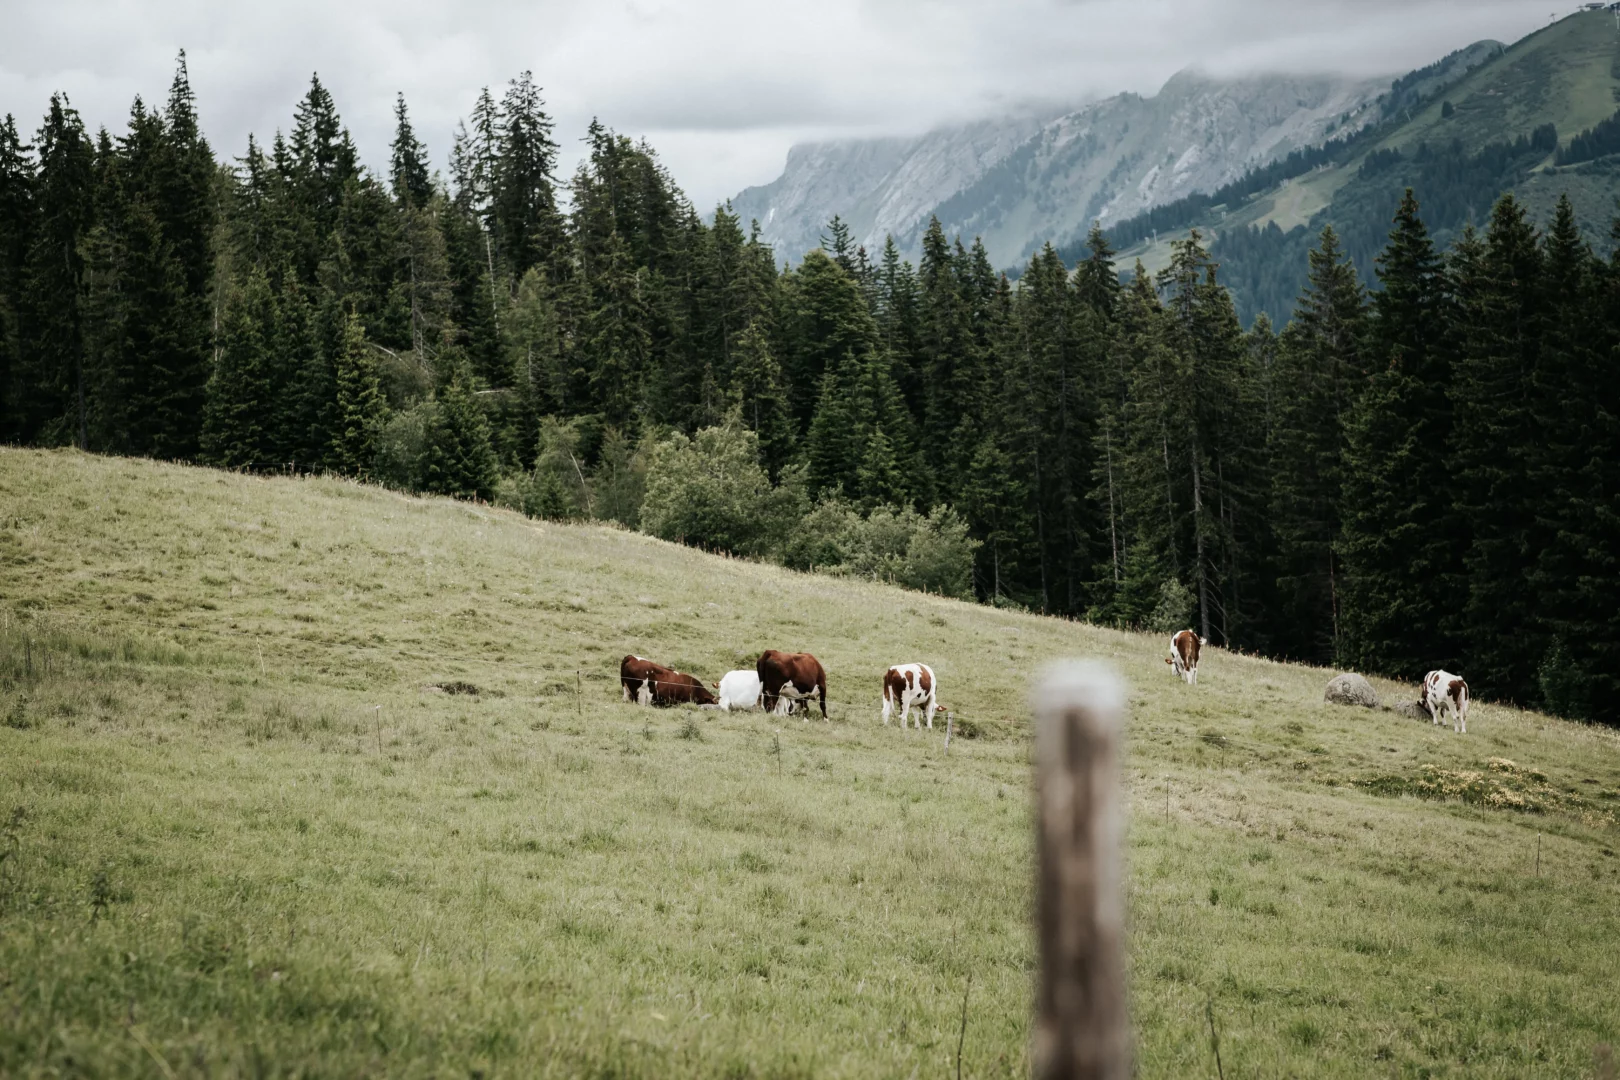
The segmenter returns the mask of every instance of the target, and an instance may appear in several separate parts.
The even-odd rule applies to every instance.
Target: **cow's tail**
[[[818,673],[817,686],[820,710],[824,720],[828,718],[826,700],[826,686],[825,671]]]

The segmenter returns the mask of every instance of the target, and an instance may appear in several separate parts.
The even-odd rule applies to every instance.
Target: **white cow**
[[[937,698],[937,681],[929,665],[914,663],[890,667],[884,677],[882,719],[886,726],[895,708],[899,708],[901,729],[907,727],[910,710],[915,706],[926,715],[927,727],[932,729],[935,712],[940,707]],[[922,720],[918,719],[917,728],[922,728]]]
[[[1442,716],[1449,713],[1452,720],[1454,732],[1467,733],[1466,721],[1469,702],[1469,692],[1466,682],[1460,677],[1442,670],[1428,672],[1423,682],[1422,703],[1429,713],[1434,724],[1443,725]]]
[[[719,707],[722,711],[741,710],[750,710],[758,706],[763,687],[763,682],[755,670],[735,670],[727,673],[716,686],[719,693]]]

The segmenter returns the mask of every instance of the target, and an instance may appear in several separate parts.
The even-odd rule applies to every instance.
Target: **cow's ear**
[[[720,684],[721,683],[717,682],[713,684],[714,688],[718,690],[720,688]]]

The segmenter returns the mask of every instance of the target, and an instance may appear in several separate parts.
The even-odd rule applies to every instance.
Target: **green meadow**
[[[1244,1077],[1593,1077],[1620,1038],[1620,734],[1476,701],[1466,737],[1398,714],[1322,704],[1328,672],[1208,649],[1196,688],[1170,677],[1161,640],[704,554],[614,529],[533,521],[505,511],[321,479],[264,478],[74,453],[0,450],[0,1076],[948,1077],[984,1077],[1027,1076],[1033,971],[1029,685],[1043,666],[1062,657],[1102,657],[1127,680],[1129,975],[1138,1072],[1142,1077],[1216,1077]],[[828,668],[833,722],[623,704],[616,665],[632,651],[715,680],[768,647],[813,651]],[[958,723],[955,739],[879,723],[879,677],[889,663],[930,662]],[[1415,698],[1415,688],[1374,680],[1387,704]]]

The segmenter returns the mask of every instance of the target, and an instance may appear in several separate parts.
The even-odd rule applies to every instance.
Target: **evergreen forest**
[[[724,206],[700,214],[647,146],[593,123],[578,170],[561,179],[556,128],[529,73],[478,97],[454,138],[447,178],[435,172],[402,97],[385,174],[365,167],[329,92],[314,78],[284,133],[219,157],[204,137],[183,59],[161,108],[134,101],[125,132],[91,131],[61,94],[31,135],[9,116],[0,127],[0,441],[276,472],[331,472],[420,492],[502,502],[536,516],[611,521],[705,548],[1113,625],[1164,631],[1188,626],[1228,648],[1415,679],[1436,666],[1464,673],[1478,695],[1620,724],[1614,652],[1620,645],[1620,263],[1589,248],[1566,200],[1550,221],[1534,221],[1510,194],[1443,246],[1425,225],[1421,185],[1388,191],[1387,228],[1367,281],[1331,227],[1309,242],[1307,279],[1284,326],[1260,316],[1246,330],[1214,257],[1194,231],[1161,273],[1122,272],[1100,229],[1067,261],[1047,245],[1011,283],[978,245],[930,228],[917,263],[858,247],[834,217],[819,249],[784,259]]]

